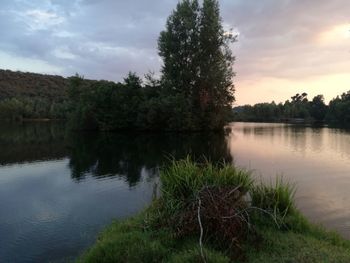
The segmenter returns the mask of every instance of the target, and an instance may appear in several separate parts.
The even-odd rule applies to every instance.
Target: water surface
[[[215,161],[224,159],[237,165],[254,171],[255,176],[266,181],[282,174],[288,180],[295,182],[298,188],[296,197],[297,205],[307,217],[341,233],[345,237],[350,238],[350,156],[350,132],[340,129],[318,128],[277,124],[235,123],[230,125],[231,131],[226,134],[160,134],[138,133],[133,134],[111,133],[71,133],[66,131],[64,124],[32,123],[24,123],[20,125],[1,124],[0,129],[0,262],[63,262],[73,259],[94,242],[99,231],[114,219],[123,218],[133,215],[144,208],[151,200],[158,177],[159,166],[164,165],[168,157],[182,158],[188,154],[198,157],[205,155]]]

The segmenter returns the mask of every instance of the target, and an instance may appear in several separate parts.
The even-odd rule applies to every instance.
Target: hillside
[[[40,74],[34,73],[5,70],[0,70],[0,120],[46,119],[68,119],[71,109],[72,104],[70,102],[68,93],[71,77],[65,78],[61,76]],[[82,83],[81,82],[82,87],[87,87],[99,81],[84,79]]]
[[[29,119],[66,119],[69,112],[68,90],[69,84],[69,78],[65,78],[60,76],[38,74],[34,73],[15,72],[8,70],[0,70],[0,119],[16,120]]]
[[[38,74],[34,73],[27,73],[16,71],[16,72],[8,70],[0,70],[0,100],[8,99],[13,98],[31,98],[35,97],[43,98],[54,101],[61,101],[65,99],[69,83],[69,79],[59,76]]]

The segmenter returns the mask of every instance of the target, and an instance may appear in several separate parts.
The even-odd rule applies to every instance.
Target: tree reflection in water
[[[144,134],[136,133],[132,134],[110,133],[78,133],[70,138],[70,166],[72,173],[72,177],[78,181],[88,176],[98,177],[113,176],[117,176],[124,177],[131,187],[140,181],[143,169],[150,176],[157,176],[157,168],[163,165],[171,158],[179,159],[189,155],[197,159],[205,156],[214,161],[223,160],[230,162],[231,160],[227,147],[224,134],[213,133],[209,134],[174,134],[170,133],[164,134]]]
[[[29,123],[13,124],[7,123],[0,126],[0,165],[7,165],[40,161],[54,160],[68,158],[72,179],[78,182],[87,177],[99,178],[117,176],[127,181],[130,186],[134,186],[141,180],[142,172],[146,172],[148,177],[158,176],[158,168],[163,165],[171,158],[179,159],[189,155],[198,160],[204,156],[214,161],[223,161],[230,162],[231,160],[224,133],[120,133],[68,132],[64,123]]]

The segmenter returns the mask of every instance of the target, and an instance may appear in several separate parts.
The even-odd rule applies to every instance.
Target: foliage
[[[223,28],[219,10],[219,5],[217,0],[205,0],[201,8],[197,0],[185,0],[178,3],[177,7],[170,16],[167,21],[166,30],[161,32],[158,43],[159,47],[159,53],[163,60],[164,64],[162,70],[162,84],[167,91],[172,94],[180,94],[186,98],[189,110],[192,114],[191,118],[192,126],[196,129],[215,129],[223,127],[230,111],[231,105],[234,100],[234,88],[232,82],[233,75],[232,66],[234,60],[228,44],[235,41],[235,37],[225,32]]]
[[[310,101],[308,101],[306,93],[301,94],[297,94],[291,98],[291,101],[287,100],[284,104],[281,103],[277,105],[275,102],[269,103],[261,103],[253,105],[254,106],[248,105],[234,108],[234,120],[243,121],[251,121],[274,122],[287,121],[295,119],[300,119],[309,122],[325,122],[329,124],[333,124],[347,126],[350,124],[350,91],[348,91],[330,101],[329,105],[325,104],[323,95],[317,95]]]
[[[74,109],[70,119],[71,125],[75,129],[96,130],[181,130],[190,129],[190,121],[187,119],[189,114],[185,97],[178,95],[165,96],[161,87],[158,86],[158,82],[152,79],[152,85],[148,84],[144,85],[139,77],[134,73],[129,73],[128,77],[124,79],[124,83],[118,83],[103,81],[97,81],[87,85],[80,76],[73,76],[69,93]]]
[[[20,72],[21,71],[0,70],[0,101],[5,99],[14,98],[38,98],[36,97],[45,98],[48,100],[63,100],[65,99],[69,81],[65,78],[58,76],[40,74]]]
[[[299,119],[307,121],[311,121],[320,122],[324,121],[327,113],[328,109],[327,105],[325,104],[323,95],[318,95],[314,97],[312,101],[308,101],[306,93],[301,93],[291,97],[291,100],[287,100],[285,103],[281,103],[277,104],[275,102],[269,103],[259,103],[252,106],[248,105],[243,106],[234,108],[235,115],[234,118],[236,120],[247,121],[256,121],[277,122],[282,121]]]
[[[30,73],[14,72],[7,70],[0,70],[0,119],[4,119],[13,120],[46,118],[57,119],[61,119],[66,118],[69,110],[68,98],[67,96],[68,80],[63,77]]]
[[[324,96],[322,95],[318,95],[317,97],[316,95],[310,103],[310,106],[309,111],[310,109],[310,114],[314,119],[318,121],[322,121],[325,119],[328,107],[326,105],[324,101]]]
[[[199,72],[199,66],[198,62],[199,54],[199,36],[200,34],[198,24],[200,13],[198,1],[185,0],[179,2],[176,8],[169,17],[166,24],[166,30],[161,32],[158,42],[159,54],[163,59],[162,78],[162,84],[171,91],[175,93],[182,93],[186,96],[191,96],[194,94],[197,84]]]
[[[5,99],[0,102],[0,119],[16,120],[29,119],[40,119],[44,118],[53,119],[65,119],[69,111],[69,105],[68,101],[52,101],[45,98],[36,97],[38,98],[15,98]]]
[[[349,125],[350,121],[350,91],[346,92],[348,93],[343,93],[339,98],[339,96],[332,100],[329,105],[329,111],[328,111],[326,119],[331,123],[338,123],[344,125]]]
[[[128,77],[124,79],[124,83],[118,83],[103,81],[98,81],[87,83],[79,76],[72,77],[72,81],[69,90],[72,112],[69,119],[73,129],[95,130],[173,130],[177,131],[186,130],[199,130],[203,128],[195,124],[194,115],[187,97],[181,93],[170,93],[160,85],[156,80],[152,79],[152,83],[143,83],[139,77],[134,73],[129,73]]]

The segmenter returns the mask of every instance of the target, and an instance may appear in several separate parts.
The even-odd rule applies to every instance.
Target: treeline
[[[68,119],[72,110],[72,105],[68,95],[68,91],[71,81],[71,77],[65,78],[60,76],[40,74],[6,70],[0,70],[0,120],[44,119]],[[96,81],[90,80],[83,80],[87,83],[93,83]]]
[[[176,129],[181,127],[190,117],[190,110],[184,96],[178,95],[170,95],[160,86],[159,82],[151,78],[144,83],[135,73],[129,73],[123,83],[117,83],[105,81],[98,81],[91,84],[86,83],[79,75],[72,78],[71,87],[69,90],[69,94],[71,101],[74,106],[74,111],[70,120],[70,125],[77,129],[94,130],[113,130],[146,129],[164,129],[165,126],[171,129]]]
[[[123,83],[117,83],[102,81],[87,84],[78,76],[72,78],[69,94],[73,107],[71,122],[77,129],[110,130],[206,130],[221,129],[228,119],[231,112],[234,99],[234,87],[232,83],[233,74],[232,69],[234,58],[228,45],[235,40],[234,36],[224,31],[217,0],[205,0],[200,7],[198,0],[184,0],[179,2],[176,8],[168,18],[165,29],[160,35],[158,42],[159,55],[164,60],[160,79],[156,80],[152,76],[148,75],[144,84],[135,73],[130,73],[125,79]]]
[[[69,106],[67,92],[69,84],[69,80],[60,76],[47,75],[31,73],[17,72],[6,70],[0,70],[0,119],[19,120],[25,118],[48,118],[61,119],[67,117],[68,107]]]
[[[235,121],[248,121],[269,122],[292,121],[319,122],[324,122],[334,124],[346,125],[350,123],[350,91],[348,91],[330,101],[329,105],[326,105],[323,95],[317,95],[311,100],[308,99],[306,93],[298,94],[292,97],[284,103],[275,104],[275,102],[269,103],[260,103],[252,106],[248,105],[236,107],[233,109]]]
[[[63,98],[66,97],[66,92],[69,85],[69,80],[65,78],[60,76],[40,74],[25,72],[5,70],[0,70],[0,100],[16,97],[41,97],[51,99]]]
[[[70,127],[75,129],[94,130],[177,130],[192,130],[215,129],[222,124],[210,122],[210,115],[206,118],[201,115],[194,109],[191,106],[190,98],[181,93],[175,93],[170,91],[162,86],[160,81],[155,79],[150,75],[146,75],[146,81],[144,81],[134,73],[129,73],[122,83],[117,83],[105,81],[99,81],[92,83],[87,83],[78,75],[71,78],[72,84],[69,93],[70,99],[74,109],[70,119]],[[227,107],[225,112],[221,112],[225,119],[224,121],[228,120],[231,113],[231,108]]]
[[[52,99],[38,97],[34,98],[20,97],[15,98],[0,100],[0,119],[14,120],[33,119],[66,119],[69,111],[70,105],[68,100],[50,100]]]

